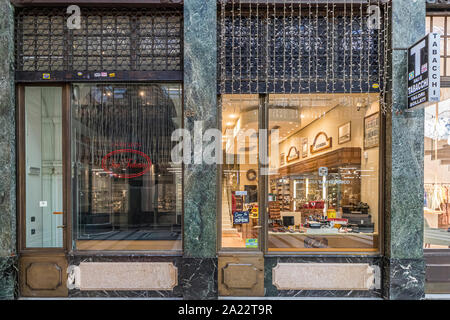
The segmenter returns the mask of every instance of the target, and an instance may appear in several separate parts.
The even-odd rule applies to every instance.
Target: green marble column
[[[216,11],[216,0],[184,0],[184,105],[185,115],[184,126],[191,132],[192,142],[192,149],[200,150],[194,143],[194,123],[203,128],[203,132],[210,128],[217,128],[217,105],[216,70],[217,66]],[[216,258],[216,215],[217,211],[216,196],[218,187],[216,181],[217,168],[215,164],[207,165],[202,160],[200,164],[185,164],[184,173],[184,256],[192,258]],[[194,150],[191,150],[192,162],[194,162]]]
[[[423,183],[424,161],[424,110],[405,112],[407,105],[407,48],[413,44],[425,35],[425,27],[426,5],[424,0],[392,0],[392,112],[387,115],[386,128],[386,178],[385,249],[385,278],[384,295],[386,299],[420,299],[424,297],[425,268],[423,257],[423,206],[424,190]]]
[[[14,74],[13,70],[14,54],[14,36],[13,32],[14,26],[13,9],[8,0],[0,0],[0,299],[14,299],[15,277],[15,251],[16,243],[15,239],[16,231],[15,184],[15,113],[14,90]]]

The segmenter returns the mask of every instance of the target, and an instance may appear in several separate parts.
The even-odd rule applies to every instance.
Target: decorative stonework
[[[94,262],[92,263],[80,263],[79,270],[79,280],[80,290],[171,290],[178,285],[178,269],[171,263],[160,262],[150,263],[132,263],[110,262]]]
[[[369,290],[375,288],[375,269],[368,264],[325,263],[278,263],[273,270],[272,280],[275,287],[279,290]]]

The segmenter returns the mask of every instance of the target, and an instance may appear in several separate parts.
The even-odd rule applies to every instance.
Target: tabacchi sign
[[[433,102],[440,102],[440,35],[437,33],[431,33],[408,49],[408,109],[424,107]]]
[[[102,167],[104,171],[118,178],[133,178],[138,177],[143,175],[150,169],[152,164],[149,156],[142,152],[137,150],[129,149],[121,149],[108,153],[102,160]]]

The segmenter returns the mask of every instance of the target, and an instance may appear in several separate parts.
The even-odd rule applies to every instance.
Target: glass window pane
[[[448,196],[450,191],[450,133],[449,129],[450,123],[450,88],[441,89],[441,102],[430,106],[425,109],[424,174],[424,222],[425,226],[424,233],[424,247],[430,249],[446,249],[450,248],[450,239],[448,231],[450,226],[450,205]]]
[[[449,76],[450,76],[450,58],[447,58],[446,61],[446,74],[444,75]]]
[[[182,166],[172,162],[171,152],[176,143],[171,141],[172,132],[181,127],[181,86],[177,84],[75,84],[73,88],[72,116],[73,142],[74,232],[77,250],[181,250],[182,214]]]
[[[440,67],[441,73],[440,71],[441,75],[441,76],[445,76],[446,69],[445,66],[445,58],[441,57],[440,62],[441,63]]]
[[[329,250],[350,251],[376,251],[378,247],[379,213],[379,109],[378,96],[374,94],[298,94],[292,95],[274,94],[269,97],[269,128],[274,128],[270,134],[269,154],[270,160],[270,174],[268,178],[268,204],[269,208],[268,225],[268,251],[325,251]]]
[[[445,17],[434,16],[433,19],[433,32],[436,32],[442,35],[442,36],[445,35]]]
[[[63,197],[62,140],[62,89],[54,87],[25,87],[25,159],[26,207],[26,247],[41,248],[62,247],[63,243]]]
[[[258,188],[258,123],[258,105],[259,101],[257,95],[223,95],[222,100],[222,143],[223,155],[221,196],[222,200],[221,210],[222,214],[221,224],[222,228],[222,248],[244,248],[257,249],[259,245],[260,223]]]
[[[450,56],[450,38],[447,38],[445,39],[446,43],[446,50],[445,54],[447,57]],[[443,51],[442,53],[441,51],[441,55],[444,55]],[[444,41],[444,39],[440,40],[443,41]]]
[[[450,20],[447,16],[446,18],[447,28],[446,35],[449,36],[450,36]]]

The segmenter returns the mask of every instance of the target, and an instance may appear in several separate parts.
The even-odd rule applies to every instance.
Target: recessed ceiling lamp
[[[234,119],[235,119],[239,116],[235,114],[231,114],[229,117],[229,118]]]
[[[227,126],[231,126],[235,123],[231,122],[227,122],[226,124]]]

